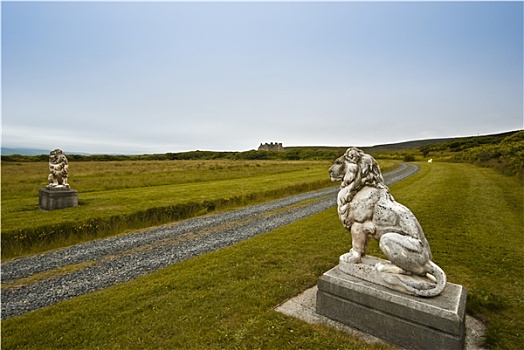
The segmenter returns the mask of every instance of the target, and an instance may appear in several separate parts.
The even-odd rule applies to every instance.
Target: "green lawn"
[[[195,202],[210,201],[217,198],[229,198],[247,196],[251,194],[279,189],[302,183],[313,183],[323,180],[328,184],[327,171],[330,162],[278,162],[216,161],[117,161],[112,162],[82,162],[71,164],[70,185],[79,192],[79,207],[50,212],[44,212],[38,209],[38,189],[46,186],[46,163],[2,163],[2,230],[12,231],[71,221],[77,222],[92,218],[105,218],[117,215],[124,215],[151,208],[163,207],[191,201]]]
[[[350,235],[343,229],[334,208],[303,220],[221,250],[179,263],[141,278],[2,322],[2,349],[74,349],[78,348],[123,349],[133,348],[156,349],[192,348],[298,349],[386,349],[381,345],[367,345],[350,336],[323,326],[311,325],[275,312],[274,307],[314,285],[321,274],[337,264],[338,257],[350,247]],[[523,343],[524,315],[522,288],[524,241],[522,234],[523,220],[523,191],[522,182],[487,169],[465,164],[421,163],[422,171],[390,188],[398,201],[411,208],[420,221],[432,248],[435,262],[446,271],[450,282],[464,285],[468,290],[468,312],[488,323],[487,344],[496,349],[519,349]],[[370,254],[377,253],[376,243],[370,245]]]
[[[22,163],[2,162],[2,259],[35,253],[84,241],[139,229],[211,212],[263,201],[334,185],[329,180],[327,170],[331,163],[326,161],[238,161],[217,160],[213,161],[137,161],[77,162],[70,165],[70,185],[78,191],[79,207],[47,212],[38,209],[38,189],[44,187],[47,174],[47,162]],[[386,172],[398,166],[397,162],[385,161],[380,163]]]

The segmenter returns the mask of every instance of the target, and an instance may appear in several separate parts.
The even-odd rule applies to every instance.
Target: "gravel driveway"
[[[3,264],[0,275],[2,283],[1,300],[1,319],[16,316],[84,294],[134,279],[140,276],[189,258],[222,248],[262,233],[267,232],[335,206],[338,187],[305,193],[270,202],[246,207],[238,210],[195,218],[156,228],[84,243],[50,252],[19,259]],[[393,171],[384,174],[385,183],[389,185],[410,176],[419,170],[417,166],[405,163]],[[56,271],[64,267],[68,267],[67,272]],[[29,277],[33,277],[30,283],[22,280]]]

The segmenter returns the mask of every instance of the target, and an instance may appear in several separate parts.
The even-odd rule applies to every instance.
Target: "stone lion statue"
[[[45,187],[48,189],[69,189],[70,187],[67,181],[68,177],[68,161],[66,157],[60,149],[56,149],[50,152],[49,165],[50,173],[48,177],[49,184]]]
[[[349,148],[344,155],[337,159],[329,169],[329,174],[332,181],[341,181],[341,187],[337,199],[339,217],[344,227],[351,232],[352,240],[352,247],[349,252],[340,257],[341,264],[360,264],[365,254],[367,244],[370,237],[377,239],[381,250],[390,262],[382,260],[374,265],[372,274],[375,274],[380,284],[414,295],[427,297],[436,296],[442,292],[446,284],[446,276],[443,270],[432,261],[432,253],[421,226],[412,212],[406,207],[395,201],[384,182],[379,166],[373,157],[356,148]]]

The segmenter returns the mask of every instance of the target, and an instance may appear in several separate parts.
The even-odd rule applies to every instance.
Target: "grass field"
[[[2,213],[3,259],[35,252],[150,226],[205,213],[220,207],[225,208],[267,198],[303,187],[307,189],[329,185],[325,170],[330,163],[323,162],[174,161],[115,161],[111,162],[78,162],[70,164],[70,185],[79,192],[79,207],[49,212],[38,210],[38,189],[46,186],[47,162],[23,163],[2,163]]]
[[[2,349],[75,349],[79,348],[122,349],[136,348],[155,349],[193,348],[270,349],[387,349],[382,345],[368,345],[343,333],[321,326],[311,325],[275,312],[274,307],[314,285],[322,273],[337,264],[338,256],[349,248],[350,235],[343,229],[334,208],[303,220],[221,250],[188,260],[135,280],[2,322]],[[435,262],[445,270],[450,282],[462,284],[468,289],[468,313],[488,323],[487,345],[495,349],[520,349],[523,342],[524,316],[523,283],[523,187],[519,180],[501,175],[492,170],[465,164],[421,163],[422,171],[390,188],[398,201],[410,207],[420,221],[432,248]],[[371,254],[377,254],[377,244],[373,242],[369,248]]]
[[[326,172],[331,163],[327,161],[263,161],[208,160],[204,161],[130,161],[76,162],[70,164],[70,185],[79,192],[79,207],[49,212],[41,211],[38,207],[38,189],[45,187],[48,171],[46,162],[2,162],[2,258],[5,259],[51,249],[84,241],[178,220],[218,210],[222,210],[333,185]],[[386,172],[398,165],[394,161],[385,161],[380,164]]]
[[[501,349],[520,349],[523,343],[524,323],[522,317],[524,313],[524,297],[523,293],[524,271],[524,237],[523,233],[524,221],[524,189],[521,180],[502,175],[491,169],[462,164],[433,163],[429,168],[426,164],[422,173],[404,181],[397,186],[405,189],[396,193],[395,198],[411,207],[421,222],[432,248],[434,259],[446,272],[450,281],[464,285],[468,290],[468,312],[488,323],[487,344],[494,348]]]

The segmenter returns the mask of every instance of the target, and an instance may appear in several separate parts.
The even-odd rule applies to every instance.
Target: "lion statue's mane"
[[[344,220],[348,215],[349,204],[356,193],[366,186],[370,186],[385,189],[389,191],[385,183],[379,167],[374,158],[357,148],[349,148],[342,157],[338,158],[330,169],[331,181],[342,181],[340,190],[337,197],[338,213],[341,220],[344,224]],[[339,175],[335,179],[333,176],[335,167]]]
[[[69,189],[70,187],[68,183],[68,169],[69,167],[67,158],[60,149],[56,149],[50,152],[49,165],[49,169],[50,173],[48,177],[49,184],[45,187],[48,189]]]
[[[442,269],[432,261],[432,256],[430,248],[419,222],[410,210],[401,204],[395,201],[384,181],[379,166],[373,157],[356,148],[352,147],[347,150],[344,155],[337,159],[329,169],[329,173],[332,181],[341,181],[341,188],[337,196],[338,214],[343,226],[351,232],[352,238],[352,247],[349,252],[341,257],[347,264],[359,263],[364,255],[369,238],[373,237],[379,241],[380,248],[392,264],[378,264],[375,268],[386,281],[389,286],[395,289],[399,286],[410,294],[429,297],[440,294],[446,285],[446,276]],[[410,285],[410,279],[393,277],[399,275],[415,275],[427,279],[428,283]]]

